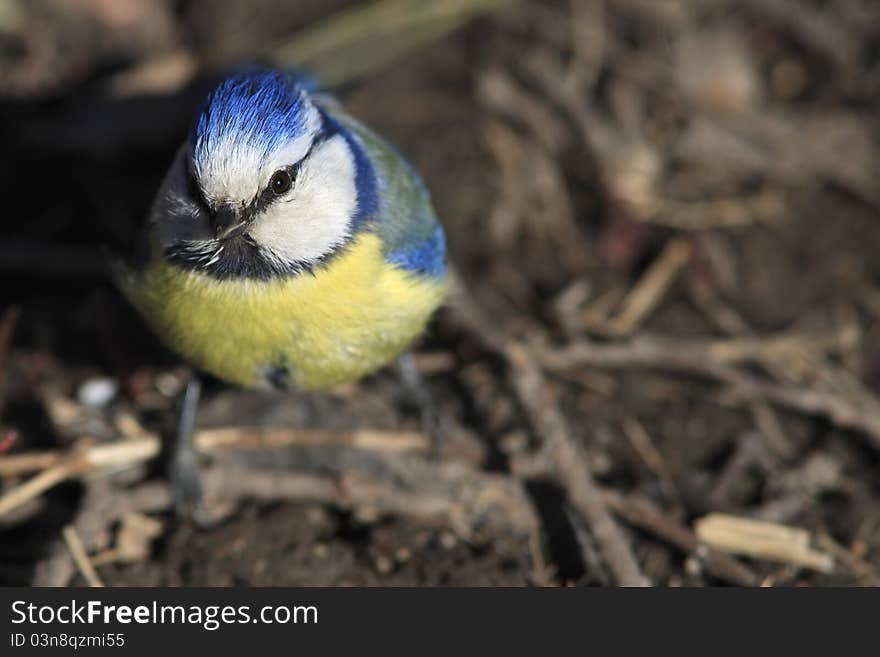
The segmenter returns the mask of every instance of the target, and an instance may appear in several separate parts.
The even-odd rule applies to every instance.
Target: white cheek
[[[300,169],[293,189],[288,198],[280,199],[268,207],[264,213],[257,217],[249,232],[258,243],[272,252],[280,259],[289,263],[315,261],[343,243],[349,234],[351,219],[357,210],[357,195],[355,183],[355,168],[351,152],[343,137],[337,135],[317,147]]]

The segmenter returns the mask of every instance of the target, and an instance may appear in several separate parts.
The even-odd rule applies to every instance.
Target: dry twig
[[[700,540],[720,550],[761,559],[768,559],[829,573],[833,571],[834,562],[831,557],[810,547],[811,538],[809,533],[805,530],[769,522],[717,513],[713,513],[698,520],[695,531]]]
[[[581,451],[570,434],[564,417],[550,394],[546,381],[536,363],[525,348],[512,344],[507,351],[514,389],[543,445],[542,449],[569,497],[569,501],[581,515],[594,534],[604,557],[618,582],[625,586],[642,586],[649,585],[647,578],[642,574],[631,548],[604,504],[601,494],[593,479],[588,465]]]
[[[583,340],[561,349],[545,350],[539,354],[540,361],[550,370],[563,372],[583,366],[606,368],[642,368],[682,372],[709,378],[728,385],[745,400],[764,400],[805,414],[823,416],[842,427],[858,430],[866,434],[876,446],[880,446],[880,403],[856,381],[850,382],[859,394],[854,395],[853,390],[839,393],[774,383],[731,367],[730,363],[760,360],[770,357],[786,346],[802,348],[805,339],[788,336],[773,339],[691,340],[668,340],[641,335],[626,342],[606,344]],[[826,339],[819,338],[816,343],[832,344]]]
[[[459,276],[454,275],[456,291],[455,315],[461,326],[481,341],[484,346],[508,362],[514,391],[542,445],[544,455],[553,466],[554,473],[569,496],[569,500],[596,536],[604,557],[620,584],[631,586],[649,586],[647,578],[643,575],[629,545],[605,506],[580,449],[572,438],[565,419],[552,396],[537,361],[525,347],[514,343],[506,344],[504,335],[491,324],[468,292]]]
[[[262,470],[234,465],[210,466],[205,472],[206,497],[210,504],[225,506],[243,500],[317,502],[353,511],[363,518],[398,515],[412,519],[426,526],[449,528],[466,540],[476,541],[487,532],[502,532],[527,538],[540,526],[531,504],[519,482],[503,475],[474,472],[455,464],[435,464],[378,454],[375,458],[390,470],[391,477],[347,469],[343,464],[325,464],[320,474]]]
[[[95,472],[132,466],[150,460],[159,454],[161,446],[158,436],[146,435],[141,437],[90,446],[70,453],[48,452],[0,457],[0,475],[20,475],[37,468],[45,468],[37,475],[0,497],[0,517],[29,500],[64,481],[80,478]],[[421,434],[410,432],[378,431],[361,430],[348,432],[335,432],[312,430],[241,428],[200,429],[196,436],[196,447],[203,453],[216,453],[224,450],[289,446],[329,446],[350,447],[378,452],[427,454],[430,450],[430,440]]]
[[[625,497],[607,489],[603,494],[607,504],[617,514],[631,524],[642,529],[675,546],[686,553],[699,559],[709,573],[718,578],[741,586],[758,586],[760,579],[748,567],[724,554],[701,543],[700,539],[689,529],[656,509],[645,500],[633,497]]]
[[[73,560],[81,574],[90,587],[102,587],[104,586],[93,565],[89,559],[84,547],[75,529],[72,525],[68,525],[63,528],[62,534]]]
[[[668,243],[661,254],[654,262],[637,284],[624,299],[621,310],[605,326],[611,334],[621,336],[628,335],[634,332],[657,305],[661,302],[664,295],[691,257],[691,243],[682,237]]]

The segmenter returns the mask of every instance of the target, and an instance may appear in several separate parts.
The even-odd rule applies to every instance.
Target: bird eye
[[[271,177],[269,186],[272,192],[277,195],[280,195],[285,193],[291,189],[292,183],[291,175],[285,170],[278,170]]]

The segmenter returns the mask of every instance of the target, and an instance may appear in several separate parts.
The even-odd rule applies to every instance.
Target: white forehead
[[[212,148],[210,157],[195,163],[197,178],[207,200],[212,203],[249,203],[265,188],[273,172],[298,162],[305,156],[321,126],[320,112],[310,103],[305,106],[303,128],[297,136],[267,155],[258,145],[235,134],[223,134]]]

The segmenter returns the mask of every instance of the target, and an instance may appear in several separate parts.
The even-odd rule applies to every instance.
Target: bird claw
[[[198,465],[194,460],[175,459],[172,463],[169,474],[170,478],[173,503],[176,512],[179,517],[191,520],[196,524],[203,527],[210,524],[210,516],[205,505],[202,483]]]

